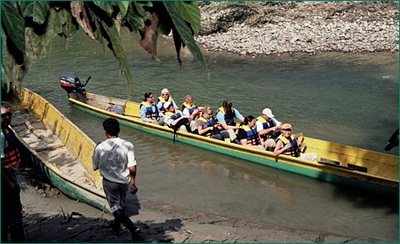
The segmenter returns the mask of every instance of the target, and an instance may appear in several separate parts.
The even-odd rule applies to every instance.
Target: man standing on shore
[[[25,242],[24,232],[22,218],[22,206],[20,198],[20,186],[17,180],[16,171],[21,159],[19,150],[15,136],[8,126],[11,124],[12,111],[11,113],[11,105],[1,101],[1,115],[2,119],[1,128],[2,145],[1,162],[2,167],[1,184],[1,224],[2,228],[1,239],[2,243],[8,242],[8,229],[10,232],[12,242]]]
[[[114,232],[119,233],[121,222],[131,233],[132,237],[132,241],[135,241],[139,230],[125,213],[126,204],[125,204],[127,193],[130,186],[132,194],[136,194],[138,190],[135,183],[136,173],[136,163],[133,144],[118,137],[120,130],[119,123],[116,119],[108,118],[103,122],[103,126],[107,139],[96,146],[92,159],[94,171],[99,169],[103,179],[103,186],[107,200],[116,222],[112,226]]]

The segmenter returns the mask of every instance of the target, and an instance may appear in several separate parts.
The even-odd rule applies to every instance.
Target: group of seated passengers
[[[158,104],[154,103],[154,95],[150,92],[145,93],[143,101],[140,106],[140,113],[143,121],[162,125],[164,124],[176,130],[180,130],[197,134],[221,140],[229,140],[230,142],[263,150],[273,151],[275,156],[282,154],[304,158],[310,160],[316,160],[316,154],[308,155],[311,153],[299,153],[303,142],[291,134],[292,126],[289,124],[283,124],[275,119],[270,108],[265,108],[260,116],[256,118],[251,115],[243,117],[238,110],[232,107],[232,102],[228,100],[223,101],[222,106],[218,109],[214,118],[212,108],[208,106],[198,107],[194,104],[194,100],[191,95],[187,95],[180,111],[168,90],[165,87],[158,98]],[[234,122],[235,118],[241,121],[240,125]]]

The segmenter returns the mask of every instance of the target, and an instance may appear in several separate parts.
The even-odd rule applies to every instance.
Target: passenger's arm
[[[280,140],[279,139],[274,150],[274,156],[277,156],[285,151],[291,147],[291,144],[290,143],[286,144],[283,148],[283,142]]]
[[[188,116],[184,115],[183,114],[180,118],[176,119],[169,123],[173,126],[176,125],[178,122],[179,121],[184,118],[188,118]]]
[[[199,113],[199,110],[197,109],[195,109],[191,115],[190,114],[189,120],[195,120],[195,119]]]
[[[241,113],[237,110],[235,108],[235,117],[238,119],[242,122],[244,122],[244,118],[242,114],[241,116]]]
[[[245,146],[248,145],[247,142],[247,134],[243,129],[239,129],[237,137],[240,140],[240,144]]]
[[[146,108],[145,106],[141,106],[140,111],[141,118],[143,122],[151,122],[151,119],[147,118],[146,115]]]
[[[211,127],[207,127],[203,129],[203,128],[200,124],[198,127],[198,133],[201,135],[206,134],[213,131],[214,129],[214,128],[210,126]]]
[[[216,119],[219,123],[221,127],[225,130],[232,129],[234,130],[240,128],[237,126],[231,126],[227,124],[224,118],[224,115],[221,113],[217,113],[216,118]]]
[[[173,99],[171,102],[174,107],[179,110],[179,108]]]

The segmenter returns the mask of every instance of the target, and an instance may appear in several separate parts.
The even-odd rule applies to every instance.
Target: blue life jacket
[[[175,120],[183,116],[182,115],[182,114],[178,112],[180,111],[175,110],[174,114],[173,112],[168,112],[170,111],[166,112],[167,117],[168,116],[170,116],[171,119]]]
[[[242,125],[240,128],[244,130],[246,133],[247,144],[255,145],[259,145],[259,138],[258,133],[256,128],[253,129],[246,125]]]
[[[146,118],[156,118],[160,117],[158,115],[158,109],[156,105],[154,103],[149,105],[147,102],[143,101],[140,105],[140,107],[143,106],[146,108]]]
[[[215,120],[213,119],[207,120],[206,118],[202,117],[200,117],[199,120],[203,121],[206,125],[208,127],[214,126],[215,124]]]
[[[257,121],[260,121],[262,123],[263,127],[263,129],[267,129],[273,127],[274,127],[274,123],[273,123],[272,119],[269,121],[265,120],[262,116],[259,116],[257,119]]]
[[[229,111],[225,112],[223,107],[220,107],[217,112],[217,113],[222,112],[220,113],[224,114],[224,119],[227,125],[233,125],[233,126],[237,124],[234,121],[235,114],[235,110],[233,108]]]

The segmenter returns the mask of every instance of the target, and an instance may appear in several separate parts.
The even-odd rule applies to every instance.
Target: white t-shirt
[[[133,144],[129,142],[117,137],[118,138],[111,138],[104,141],[97,145],[92,156],[93,168],[95,170],[99,169],[102,176],[108,180],[114,182],[118,183],[127,184],[131,181],[129,167],[136,166],[136,161],[134,153],[134,148]]]
[[[256,127],[258,132],[262,131],[263,129],[263,124],[259,121],[257,119],[256,123]],[[275,128],[276,127],[278,126],[282,123],[280,122],[274,118],[271,118],[272,122]]]

